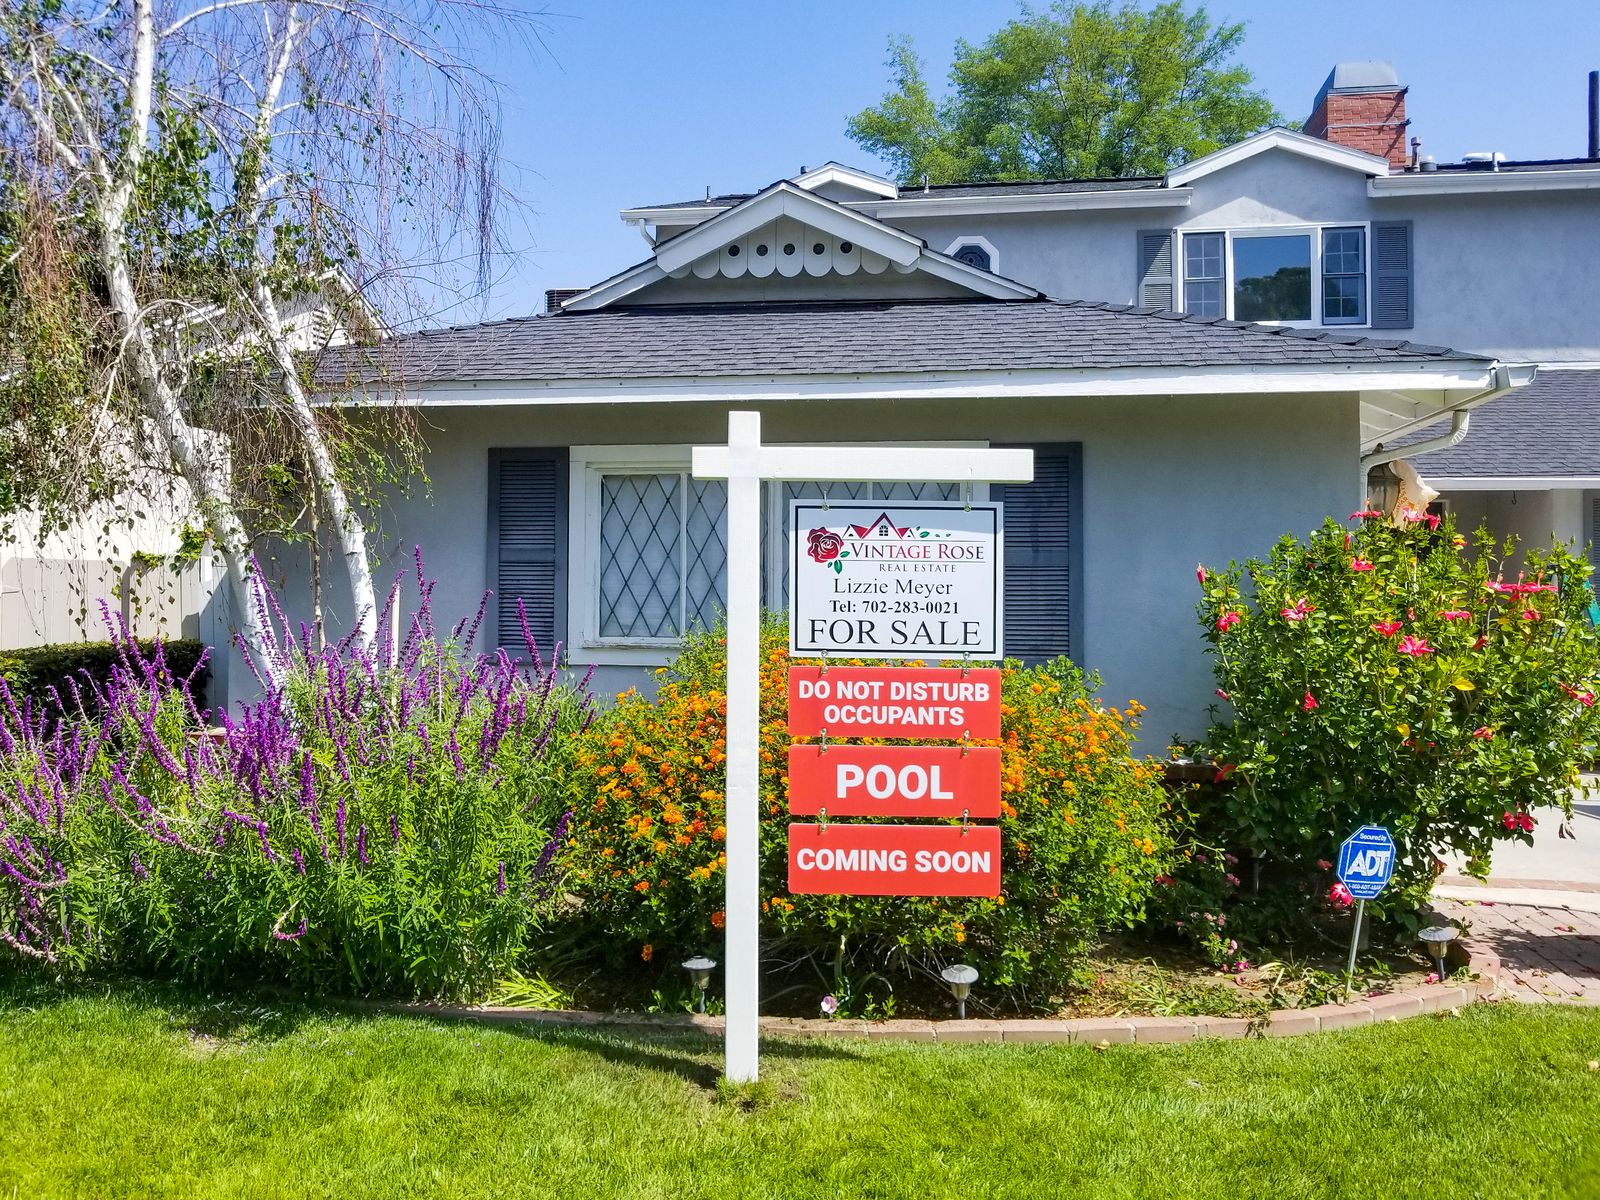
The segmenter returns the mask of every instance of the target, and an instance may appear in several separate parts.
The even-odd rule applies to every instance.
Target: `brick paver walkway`
[[[1440,913],[1470,928],[1471,939],[1499,956],[1501,961],[1500,996],[1529,1003],[1547,1002],[1600,1005],[1600,914],[1565,907],[1522,905],[1501,902],[1436,899],[1434,905]]]

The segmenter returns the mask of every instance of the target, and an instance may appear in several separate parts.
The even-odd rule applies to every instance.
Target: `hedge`
[[[36,705],[50,703],[50,688],[56,688],[66,703],[72,703],[67,680],[72,679],[86,699],[95,689],[86,685],[86,678],[103,689],[120,660],[117,642],[103,641],[42,646],[0,651],[0,675],[19,704],[26,698]],[[195,639],[135,639],[140,658],[153,661],[158,644],[161,648],[162,658],[175,683],[193,673],[207,647]],[[196,675],[190,690],[202,712],[206,707],[205,688],[210,676],[209,663]]]

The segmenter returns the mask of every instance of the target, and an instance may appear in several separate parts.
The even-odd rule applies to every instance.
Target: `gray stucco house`
[[[1600,358],[1600,301],[1589,277],[1600,241],[1596,165],[1433,168],[1404,149],[1403,89],[1382,102],[1392,136],[1382,155],[1293,131],[1271,130],[1157,178],[908,188],[833,162],[754,192],[624,210],[649,241],[649,257],[583,290],[555,293],[541,316],[401,336],[330,368],[360,403],[420,405],[429,425],[431,495],[395,499],[384,521],[387,546],[425,550],[440,613],[471,613],[486,588],[495,594],[480,646],[516,648],[519,598],[544,643],[561,642],[572,664],[597,663],[604,688],[647,682],[687,629],[717,618],[725,557],[722,486],[689,476],[689,447],[723,439],[729,408],[759,408],[768,441],[1034,447],[1036,482],[1007,489],[1006,650],[1025,659],[1065,654],[1104,676],[1108,696],[1147,703],[1149,741],[1202,729],[1212,683],[1194,620],[1193,565],[1262,553],[1278,536],[1363,507],[1370,477],[1397,444],[1469,425],[1479,408],[1507,404],[1545,362]],[[767,599],[782,603],[784,499],[794,494],[926,498],[948,494],[940,485],[842,486],[824,480],[772,489],[766,504]],[[1343,123],[1338,71],[1317,101],[1329,138]],[[1374,104],[1371,73],[1356,77],[1351,103]],[[1530,298],[1562,296],[1561,319]],[[291,585],[305,573],[284,560]]]

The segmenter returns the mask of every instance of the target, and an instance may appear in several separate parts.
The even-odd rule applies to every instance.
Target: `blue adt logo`
[[[1364,826],[1342,844],[1337,867],[1338,877],[1357,900],[1373,899],[1381,893],[1393,875],[1396,846],[1388,830],[1378,826]]]

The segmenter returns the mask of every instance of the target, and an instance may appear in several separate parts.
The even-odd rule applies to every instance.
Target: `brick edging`
[[[1145,1044],[1189,1042],[1202,1039],[1239,1039],[1251,1036],[1284,1037],[1379,1023],[1456,1009],[1496,994],[1500,965],[1497,956],[1460,940],[1450,945],[1452,964],[1467,967],[1473,978],[1462,982],[1432,984],[1360,999],[1349,1004],[1275,1011],[1263,1020],[1233,1017],[1150,1017],[972,1020],[898,1020],[878,1021],[761,1017],[760,1025],[763,1036],[795,1038],[846,1038],[947,1043],[1000,1042],[1016,1043]],[[724,1028],[722,1017],[687,1014],[643,1014],[531,1009],[500,1006],[457,1006],[352,1000],[351,1006],[366,1011],[411,1014],[498,1024],[535,1024],[560,1029],[692,1031],[719,1038]]]

